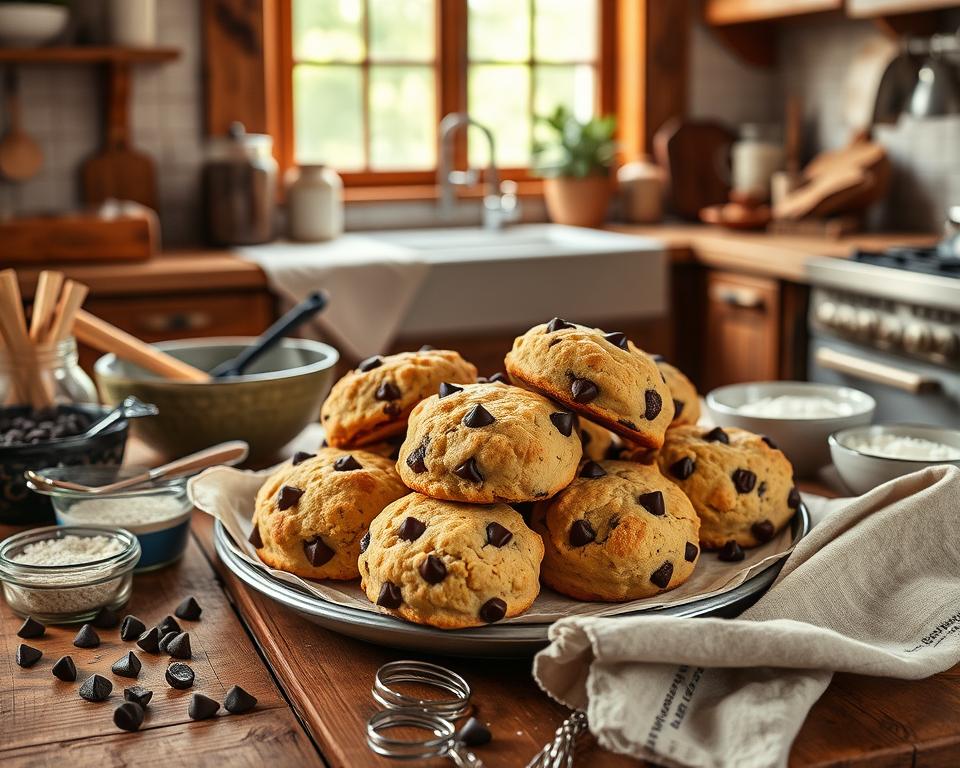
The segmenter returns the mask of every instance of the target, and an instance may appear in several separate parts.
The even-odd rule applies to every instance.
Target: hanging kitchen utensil
[[[8,118],[8,129],[0,144],[0,174],[11,181],[20,182],[26,181],[36,175],[43,165],[43,154],[38,144],[23,131],[18,77],[15,67],[11,66],[7,70],[5,80],[6,93],[5,98],[6,111]]]
[[[909,101],[909,113],[915,117],[922,118],[960,113],[960,88],[955,71],[951,63],[945,60],[938,51],[933,50],[918,71],[916,83]]]
[[[882,74],[876,93],[872,117],[872,125],[885,124],[895,124],[906,108],[918,75],[918,65],[915,59],[910,56],[905,46],[902,46],[898,54],[889,61]]]

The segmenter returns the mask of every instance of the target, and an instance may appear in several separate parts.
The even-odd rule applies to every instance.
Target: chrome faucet
[[[520,211],[515,182],[509,181],[500,182],[495,162],[495,141],[491,131],[465,113],[449,113],[441,120],[439,128],[439,162],[438,167],[439,211],[442,218],[451,217],[456,198],[455,187],[468,187],[477,184],[481,175],[477,170],[469,168],[465,171],[453,170],[453,136],[459,128],[467,128],[472,125],[479,129],[487,139],[489,151],[489,163],[485,170],[484,180],[487,190],[483,198],[483,227],[489,229],[501,229],[505,224],[519,220]]]

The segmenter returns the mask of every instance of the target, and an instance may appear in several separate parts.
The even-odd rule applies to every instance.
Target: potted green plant
[[[552,135],[549,139],[535,140],[533,150],[535,172],[544,178],[544,194],[549,215],[553,222],[578,226],[599,226],[605,219],[612,189],[611,173],[616,153],[616,144],[613,139],[616,124],[613,116],[599,117],[581,123],[566,106],[558,106],[551,115],[537,118],[538,122],[546,126]]]

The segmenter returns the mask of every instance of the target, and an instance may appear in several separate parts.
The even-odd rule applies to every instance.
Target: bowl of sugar
[[[788,456],[798,477],[815,477],[819,469],[829,463],[831,458],[827,438],[838,430],[871,424],[876,404],[870,395],[850,387],[795,381],[773,381],[729,385],[711,391],[706,398],[707,409],[718,426],[737,427],[769,437]]]
[[[828,437],[831,455],[841,479],[851,492],[859,496],[886,482],[932,466],[948,464],[960,467],[960,430],[951,429],[928,425],[896,424],[882,424],[841,430]]]

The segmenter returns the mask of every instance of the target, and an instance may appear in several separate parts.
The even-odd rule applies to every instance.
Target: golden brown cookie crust
[[[539,593],[539,570],[544,548],[539,536],[529,530],[518,513],[505,504],[478,506],[438,500],[414,492],[388,506],[371,524],[369,541],[359,559],[361,586],[370,600],[384,611],[416,623],[447,629],[454,629],[485,625],[498,616],[496,600],[504,601],[502,619],[517,616],[529,609]],[[442,564],[442,576],[434,563],[425,563],[431,556]],[[387,581],[391,585],[386,597],[381,599]],[[399,604],[389,601],[390,594],[399,597]],[[415,522],[404,524],[409,516]]]
[[[695,387],[688,377],[676,367],[661,358],[654,358],[669,388],[674,405],[674,416],[669,428],[684,425],[695,425],[699,421],[701,414],[699,395]]]

